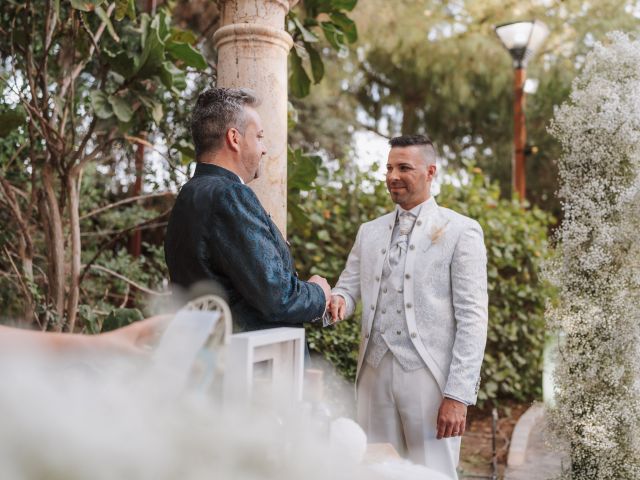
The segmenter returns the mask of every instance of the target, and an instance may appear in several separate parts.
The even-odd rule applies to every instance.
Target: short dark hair
[[[437,156],[435,147],[431,139],[427,135],[415,134],[413,135],[405,135],[394,137],[389,140],[389,144],[392,148],[396,147],[400,148],[414,146],[420,146],[424,147],[425,153],[425,159],[429,162],[435,162]]]
[[[405,147],[418,145],[422,145],[427,146],[429,145],[433,147],[433,143],[429,137],[425,135],[416,134],[414,135],[405,135],[394,137],[389,140],[389,145],[392,147]]]
[[[203,154],[217,151],[222,147],[225,136],[229,128],[236,128],[243,133],[245,128],[244,106],[256,106],[260,103],[257,95],[251,90],[243,88],[211,88],[199,94],[191,119],[191,130],[197,160]]]

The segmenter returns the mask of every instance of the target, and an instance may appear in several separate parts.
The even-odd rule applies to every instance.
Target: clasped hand
[[[322,288],[325,295],[326,303],[326,307],[331,315],[333,323],[344,320],[346,312],[346,303],[343,297],[339,295],[331,295],[331,288],[326,279],[318,275],[314,275],[307,281],[317,284]]]

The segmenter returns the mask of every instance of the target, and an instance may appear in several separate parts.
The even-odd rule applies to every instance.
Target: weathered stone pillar
[[[221,26],[213,36],[218,53],[217,74],[217,85],[221,87],[248,87],[257,92],[262,101],[258,111],[262,119],[265,132],[265,142],[268,152],[263,162],[262,177],[249,184],[286,238],[287,204],[287,57],[293,42],[291,37],[284,29],[285,14],[299,0],[223,0],[221,4]]]

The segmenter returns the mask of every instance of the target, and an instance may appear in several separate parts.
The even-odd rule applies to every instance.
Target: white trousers
[[[364,361],[358,380],[357,393],[357,414],[358,422],[367,434],[369,443],[391,443],[399,454],[417,464],[422,464],[454,479],[458,479],[456,469],[459,459],[461,437],[436,439],[437,414],[443,398],[440,389],[432,375],[426,367],[408,372],[404,370],[389,350],[375,369]]]

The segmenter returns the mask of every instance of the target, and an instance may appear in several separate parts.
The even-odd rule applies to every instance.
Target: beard
[[[394,184],[392,185],[387,185],[387,188],[393,202],[397,204],[402,203],[408,200],[411,195],[407,189],[405,185],[399,184]],[[392,188],[399,188],[402,187],[402,190],[392,190]]]

